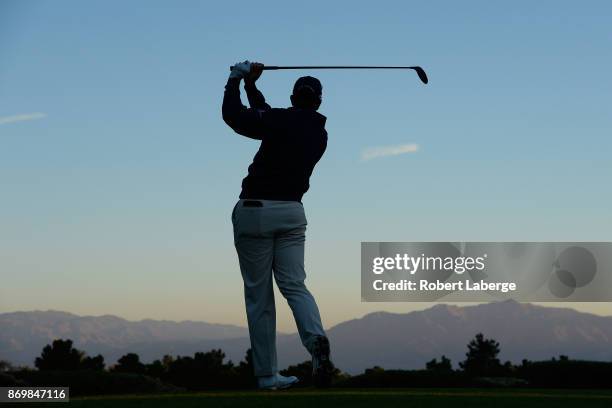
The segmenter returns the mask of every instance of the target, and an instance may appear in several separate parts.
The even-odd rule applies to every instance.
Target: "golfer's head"
[[[295,83],[291,97],[291,101],[293,106],[298,108],[316,110],[319,108],[322,100],[322,86],[320,81],[316,78],[310,76],[306,76],[298,79]]]

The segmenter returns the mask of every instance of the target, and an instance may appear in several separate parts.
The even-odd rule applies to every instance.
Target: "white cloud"
[[[372,147],[364,149],[362,153],[362,159],[364,161],[382,157],[392,156],[409,153],[414,153],[418,151],[419,147],[417,144],[404,144],[402,145],[390,146],[386,146]]]
[[[36,120],[44,118],[48,115],[44,113],[35,112],[37,113],[30,113],[14,115],[10,116],[0,117],[0,125],[18,122]]]

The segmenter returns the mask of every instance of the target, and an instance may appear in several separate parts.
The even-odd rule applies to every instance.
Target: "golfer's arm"
[[[256,109],[268,110],[272,108],[267,104],[263,95],[257,88],[254,82],[246,81],[244,87],[246,92],[250,107]]]
[[[247,109],[242,103],[240,97],[240,80],[230,78],[226,84],[222,107],[222,113],[225,123],[238,133],[249,138],[261,140],[262,130],[263,124],[262,111],[258,109]]]

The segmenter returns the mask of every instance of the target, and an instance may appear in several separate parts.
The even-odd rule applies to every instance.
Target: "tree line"
[[[39,357],[35,359],[35,369],[12,367],[8,362],[0,361],[0,386],[22,384],[33,385],[72,384],[78,393],[134,392],[185,390],[226,389],[243,389],[253,387],[254,381],[251,349],[247,350],[242,361],[235,365],[220,348],[205,352],[197,352],[192,356],[176,356],[166,355],[150,363],[142,363],[137,353],[128,353],[119,358],[117,362],[107,367],[102,355],[90,356],[74,347],[71,339],[57,339],[44,347]],[[538,362],[524,360],[518,365],[499,361],[500,343],[479,333],[468,343],[465,359],[458,364],[458,369],[454,369],[451,360],[443,355],[427,362],[422,370],[387,370],[378,366],[367,369],[360,375],[351,376],[336,368],[334,375],[334,384],[339,387],[430,387],[498,386],[589,387],[612,388],[612,363],[571,360],[566,356]],[[310,360],[286,368],[281,374],[299,376],[302,386],[310,386],[312,368]]]

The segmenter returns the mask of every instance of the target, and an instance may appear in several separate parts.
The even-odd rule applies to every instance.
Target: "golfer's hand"
[[[251,66],[252,64],[247,60],[243,61],[245,62],[240,62],[235,64],[232,68],[229,77],[232,78],[242,79],[249,75],[251,71]]]
[[[256,62],[252,62],[250,65],[250,71],[248,75],[244,77],[245,83],[254,84],[261,75],[263,71],[264,64]]]

